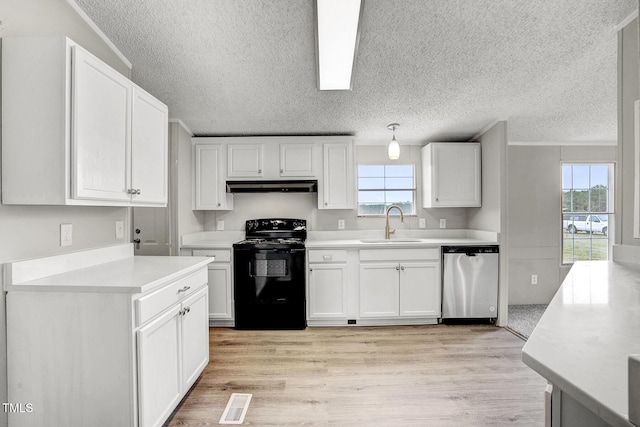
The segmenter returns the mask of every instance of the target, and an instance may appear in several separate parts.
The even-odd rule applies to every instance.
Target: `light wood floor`
[[[506,330],[492,326],[459,326],[433,325],[392,327],[310,328],[303,331],[239,331],[223,328],[210,328],[211,361],[198,382],[166,425],[173,426],[216,425],[232,392],[252,393],[253,397],[244,424],[254,426],[498,426],[543,426],[543,393],[547,382],[521,361],[522,340]]]

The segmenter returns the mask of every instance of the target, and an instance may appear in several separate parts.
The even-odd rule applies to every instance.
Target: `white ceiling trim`
[[[518,146],[617,146],[617,141],[509,141],[507,145]]]
[[[178,123],[182,128],[183,126],[184,130],[188,132],[193,138],[194,134],[191,130],[181,119],[171,118],[169,120],[170,123]]]
[[[132,68],[132,64],[116,46],[104,33],[95,23],[77,4],[74,0],[66,0],[67,2],[76,12],[89,26],[109,47],[126,65],[129,70],[133,69]]]
[[[619,31],[621,30],[639,16],[639,12],[640,11],[636,10],[633,12],[626,18],[620,23],[616,26],[616,30]]]
[[[503,121],[507,122],[509,121],[505,118],[503,119],[497,119],[491,122],[482,129],[475,135],[470,139],[470,141],[474,141],[481,137],[481,136],[492,128],[497,124]]]

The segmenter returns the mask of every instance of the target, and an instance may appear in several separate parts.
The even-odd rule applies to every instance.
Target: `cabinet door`
[[[285,177],[311,177],[315,176],[313,165],[313,151],[314,145],[312,144],[300,143],[284,143],[280,145],[280,176]]]
[[[350,143],[327,143],[323,145],[323,189],[321,195],[318,199],[319,202],[318,209],[353,209],[354,182],[353,175],[352,147]]]
[[[160,426],[180,401],[182,394],[182,384],[180,364],[181,353],[180,342],[180,328],[181,308],[176,305],[163,315],[140,329],[137,333],[138,359],[138,377],[139,419],[141,427],[154,426]]]
[[[346,274],[346,264],[309,264],[309,319],[337,318],[342,319],[347,317],[347,297]]]
[[[224,176],[223,163],[224,150],[222,145],[194,145],[194,154],[193,159],[194,165],[193,192],[193,210],[221,210],[232,209],[232,197],[226,193]]]
[[[232,143],[228,145],[228,177],[249,178],[263,177],[263,144],[234,144]]]
[[[208,290],[205,286],[204,288],[185,300],[182,304],[183,311],[182,320],[182,367],[183,391],[186,392],[209,362],[209,337],[208,314]]]
[[[424,192],[423,203],[424,207],[481,207],[481,158],[480,143],[433,143],[423,147],[423,169],[424,177],[423,184]]]
[[[399,264],[395,263],[384,263],[370,264],[360,264],[360,317],[397,317],[399,313]]]
[[[217,264],[213,263],[208,265],[209,309],[209,319],[229,320],[233,320],[233,291],[231,279],[231,268],[230,264]]]
[[[78,46],[73,46],[73,53],[71,154],[72,158],[72,198],[81,199],[120,201],[127,202],[131,199],[128,193],[130,179],[130,160],[132,83],[127,79]]]
[[[168,110],[166,106],[155,98],[139,88],[135,87],[133,99],[131,163],[131,189],[136,191],[132,198],[133,203],[140,203],[158,205],[166,205],[168,190]]]
[[[440,314],[440,282],[439,263],[402,263],[400,266],[400,316],[433,316],[438,317]]]

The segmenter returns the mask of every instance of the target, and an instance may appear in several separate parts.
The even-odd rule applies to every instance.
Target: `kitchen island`
[[[8,388],[9,403],[22,410],[9,411],[9,423],[13,426],[160,426],[187,393],[209,361],[207,311],[207,265],[211,260],[204,257],[134,257],[132,243],[61,255],[4,264],[7,318]]]
[[[575,263],[524,347],[522,355],[523,361],[549,381],[553,388],[551,399],[547,407],[547,419],[551,426],[634,426],[629,419],[630,405],[640,405],[640,402],[629,403],[629,389],[628,360],[631,355],[640,353],[640,264],[605,261],[591,261]]]

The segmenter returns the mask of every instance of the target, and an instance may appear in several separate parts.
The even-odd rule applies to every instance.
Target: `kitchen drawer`
[[[372,249],[360,250],[360,261],[409,261],[440,260],[440,248],[422,248],[420,249]]]
[[[206,285],[208,280],[207,268],[201,268],[201,269],[183,278],[169,284],[162,288],[155,291],[136,300],[136,316],[137,326],[140,326],[164,310],[188,296],[192,294],[201,287]]]
[[[226,249],[193,249],[193,256],[202,256],[214,258],[214,262],[231,262],[231,251]]]
[[[346,262],[347,256],[347,250],[308,250],[308,262],[311,263],[334,262]]]

